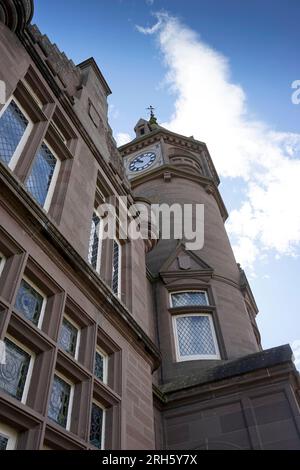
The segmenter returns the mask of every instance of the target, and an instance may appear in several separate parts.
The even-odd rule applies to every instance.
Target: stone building
[[[263,351],[256,322],[257,306],[244,273],[236,263],[224,226],[227,212],[218,189],[219,179],[206,145],[192,138],[173,133],[158,125],[153,115],[149,121],[140,119],[135,127],[136,139],[117,149],[107,118],[107,98],[111,91],[93,58],[76,65],[31,22],[33,7],[32,0],[0,0],[0,100],[0,157],[1,198],[0,211],[0,333],[5,345],[5,362],[0,367],[0,449],[300,449],[299,377],[292,360],[292,351],[288,345]],[[197,251],[188,250],[184,239],[147,239],[123,238],[117,229],[114,239],[102,239],[103,219],[98,204],[114,201],[117,196],[127,197],[128,203],[205,204],[204,247]]]

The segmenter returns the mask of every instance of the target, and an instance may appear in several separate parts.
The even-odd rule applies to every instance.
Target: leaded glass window
[[[0,434],[0,450],[6,450],[7,448],[8,441],[8,437],[4,436]]]
[[[101,352],[97,350],[95,356],[95,362],[94,373],[97,378],[103,382],[106,382],[107,377],[107,356],[105,355]]]
[[[119,243],[115,240],[113,242],[113,259],[112,280],[112,288],[113,292],[117,295],[119,295],[119,291],[120,277],[119,279],[120,273],[120,254],[121,248]]]
[[[59,163],[57,159],[45,143],[42,144],[35,157],[31,171],[26,182],[26,188],[41,206],[45,205],[46,200],[51,183],[53,179],[54,173],[56,168]]]
[[[94,211],[93,214],[91,228],[89,247],[88,258],[89,263],[90,263],[95,270],[99,270],[100,247],[100,228],[101,220],[96,211]]]
[[[104,410],[100,407],[93,403],[92,406],[91,416],[90,435],[90,443],[101,450],[103,447],[103,439],[104,417]]]
[[[185,316],[179,316],[175,317],[176,332],[177,336],[178,354],[181,360],[187,360],[201,358],[211,359],[219,357],[218,349],[211,315],[205,314],[193,314]]]
[[[68,319],[64,317],[62,323],[61,331],[60,333],[59,344],[62,349],[70,354],[74,357],[75,357],[79,331],[73,324]]]
[[[13,99],[6,108],[0,118],[0,158],[4,163],[9,164],[24,134],[29,123],[27,119],[17,105]]]
[[[21,401],[22,399],[30,363],[31,355],[22,349],[10,340],[8,338],[4,339],[6,351],[6,364],[0,364],[0,388],[7,393]]]
[[[26,318],[37,326],[38,326],[39,322],[44,306],[44,297],[30,284],[26,280],[22,279],[17,295],[16,299],[15,306],[18,311],[23,314],[25,318]]]
[[[71,391],[71,385],[58,376],[54,375],[48,411],[48,417],[60,425],[66,428],[68,423],[68,416],[70,403]]]
[[[205,291],[191,291],[187,292],[180,292],[172,294],[171,293],[172,303],[172,307],[198,306],[208,305],[207,294]]]

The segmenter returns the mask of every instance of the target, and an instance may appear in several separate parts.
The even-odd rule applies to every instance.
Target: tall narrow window
[[[91,417],[90,434],[90,443],[99,449],[104,449],[104,440],[105,418],[105,411],[102,407],[95,403],[92,403]]]
[[[65,351],[70,354],[77,359],[78,357],[79,346],[80,336],[80,328],[68,317],[64,316],[61,329],[59,341],[59,346]]]
[[[26,187],[29,192],[44,209],[48,210],[49,208],[60,166],[60,161],[45,143],[42,144],[35,157],[31,171],[26,182]]]
[[[115,239],[113,242],[113,256],[112,277],[112,289],[114,293],[120,297],[121,291],[120,292],[121,278],[121,246],[119,242]]]
[[[6,259],[4,255],[0,252],[0,277],[2,273],[2,271],[3,271]]]
[[[88,257],[88,261],[97,272],[100,272],[100,267],[101,245],[101,219],[95,210],[94,210],[92,218],[91,230],[90,237]]]
[[[28,389],[33,363],[33,358],[29,351],[24,347],[18,344],[14,341],[6,337],[4,341],[5,345],[5,351],[6,359],[5,364],[0,364],[0,388],[8,394],[25,403],[26,401]]]
[[[25,115],[25,113],[17,103],[15,99],[11,99],[5,107],[0,111],[0,160],[13,168],[15,165],[29,133],[31,129],[32,125],[29,119]]]
[[[22,280],[19,289],[17,293],[15,305],[16,309],[26,318],[40,328],[42,324],[45,308],[46,302],[46,298],[39,289],[35,286],[27,278]]]
[[[103,351],[98,348],[96,349],[95,358],[94,375],[101,381],[105,383],[107,383],[107,368],[108,358],[106,354],[102,352]]]
[[[212,317],[210,314],[189,314],[185,315],[173,316],[175,334],[175,338],[177,357],[180,361],[199,359],[219,359],[220,357]]]
[[[61,377],[56,373],[54,376],[51,393],[48,411],[48,417],[66,429],[70,429],[70,423],[72,406],[73,396],[73,385],[65,379]]]

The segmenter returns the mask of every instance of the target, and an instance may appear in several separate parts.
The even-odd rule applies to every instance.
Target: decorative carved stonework
[[[33,0],[1,0],[0,9],[0,21],[4,23],[9,29],[18,34],[22,34],[27,24],[30,22],[33,15]]]

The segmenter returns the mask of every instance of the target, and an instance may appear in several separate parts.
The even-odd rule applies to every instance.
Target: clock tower
[[[148,309],[153,319],[153,336],[162,354],[162,364],[154,379],[155,403],[157,408],[156,433],[160,448],[247,448],[249,422],[240,423],[242,429],[234,435],[218,437],[218,427],[226,415],[230,427],[238,415],[243,422],[247,406],[252,400],[247,386],[254,387],[256,393],[264,393],[270,382],[266,372],[260,386],[254,385],[268,362],[272,362],[276,354],[286,354],[284,347],[263,351],[256,321],[257,305],[244,272],[236,262],[224,224],[228,216],[226,208],[218,189],[220,181],[208,149],[205,143],[170,131],[159,126],[151,109],[150,121],[140,119],[135,127],[136,139],[119,148],[130,184],[136,200],[145,200],[152,204],[163,204],[170,207],[174,204],[202,204],[204,208],[204,244],[201,250],[192,251],[187,248],[186,239],[159,239],[154,248],[146,254],[147,273],[153,302],[148,303]],[[207,427],[214,419],[216,427],[209,432]],[[243,389],[243,398],[236,400],[237,394]]]

